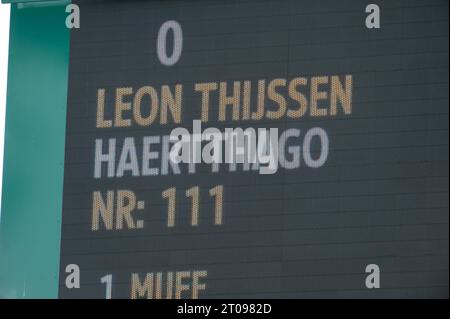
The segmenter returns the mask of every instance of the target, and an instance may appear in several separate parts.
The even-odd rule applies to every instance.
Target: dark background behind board
[[[113,275],[112,298],[130,298],[131,274],[162,271],[207,270],[206,291],[200,291],[200,298],[235,297],[239,298],[368,297],[448,297],[448,5],[446,0],[375,1],[381,7],[381,29],[366,29],[365,1],[306,1],[254,0],[184,1],[73,1],[81,7],[81,29],[72,29],[68,107],[60,283],[59,297],[105,298],[105,286],[99,279],[108,273]],[[353,74],[353,115],[333,118],[248,122],[235,122],[227,126],[295,127],[302,129],[302,137],[307,129],[318,126],[326,130],[331,141],[327,163],[319,169],[302,167],[294,170],[279,169],[277,174],[269,176],[241,172],[212,174],[205,171],[192,175],[93,179],[95,138],[158,135],[169,134],[174,125],[121,129],[95,129],[97,88],[106,88],[111,93],[114,88],[184,83],[182,126],[191,128],[191,120],[199,116],[200,98],[193,93],[193,83],[200,82],[304,77]],[[91,232],[92,190],[131,189],[147,204],[145,210],[133,214],[145,220],[145,229]],[[183,51],[179,62],[171,67],[162,66],[156,55],[156,38],[160,25],[168,20],[177,20],[183,28]],[[199,184],[203,193],[199,227],[188,226],[188,217],[179,213],[190,209],[183,190]],[[206,194],[208,189],[218,184],[225,186],[224,225],[215,227],[205,212],[212,212],[212,202]],[[173,186],[178,189],[177,227],[166,228],[166,201],[161,199],[161,191]],[[64,285],[66,264],[77,263],[81,270],[81,288],[69,290]],[[367,289],[365,267],[373,262],[381,267],[381,289]],[[215,126],[212,121],[202,127]]]

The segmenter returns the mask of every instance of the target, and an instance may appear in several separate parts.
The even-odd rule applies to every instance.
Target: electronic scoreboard
[[[236,0],[111,1],[76,0],[80,15],[80,27],[71,28],[62,202],[58,297],[63,298],[148,298],[152,299],[207,298],[399,298],[448,297],[448,1],[375,1],[379,11],[379,26],[369,27],[365,1]],[[266,130],[275,133],[265,145],[275,151],[267,161],[226,161],[226,146],[222,149],[211,140],[226,133],[240,134],[247,146],[254,142],[248,134]],[[185,143],[188,161],[173,160],[174,134]],[[80,272],[79,287],[70,286],[75,272]],[[219,161],[207,161],[208,155]]]

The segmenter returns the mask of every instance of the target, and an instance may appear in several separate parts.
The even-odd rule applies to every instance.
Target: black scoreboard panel
[[[378,1],[381,12],[381,28],[367,29],[364,1],[239,0],[109,1],[80,1],[81,29],[72,29],[68,102],[59,297],[66,298],[346,298],[448,297],[448,2],[432,0]],[[295,133],[281,143],[280,166],[275,174],[262,174],[241,164],[221,164],[215,171],[210,164],[197,164],[191,172],[186,164],[174,169],[168,161],[165,137],[177,126],[191,131],[194,119],[203,119],[202,128],[278,128],[280,136],[287,131]],[[166,21],[176,21],[166,36],[162,52],[175,52],[183,39],[177,62],[164,63],[158,52],[158,35]],[[66,289],[66,268],[70,263],[80,266],[81,288]],[[380,271],[380,289],[366,288],[366,266],[376,264]],[[206,120],[202,107],[205,82],[209,84],[209,112]],[[327,139],[306,136],[318,128]],[[321,156],[327,157],[317,168],[310,164]],[[254,117],[246,117],[243,110],[247,102]],[[262,87],[267,94],[258,105]],[[265,111],[256,115],[261,104]]]

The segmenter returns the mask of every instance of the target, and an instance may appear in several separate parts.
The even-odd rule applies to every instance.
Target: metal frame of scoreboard
[[[64,21],[66,17],[65,8],[69,1],[3,0],[3,3],[11,3],[11,17],[5,140],[2,205],[2,213],[0,223],[0,298],[56,298],[58,290],[59,256],[64,160],[64,154],[70,30],[65,27]]]

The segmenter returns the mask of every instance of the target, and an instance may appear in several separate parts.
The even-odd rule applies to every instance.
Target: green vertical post
[[[11,17],[9,63],[7,98],[2,206],[0,225],[0,298],[56,298],[58,294],[59,260],[64,162],[70,30],[65,27],[66,12],[64,3],[59,2],[52,5],[46,4],[42,7],[11,4]]]

